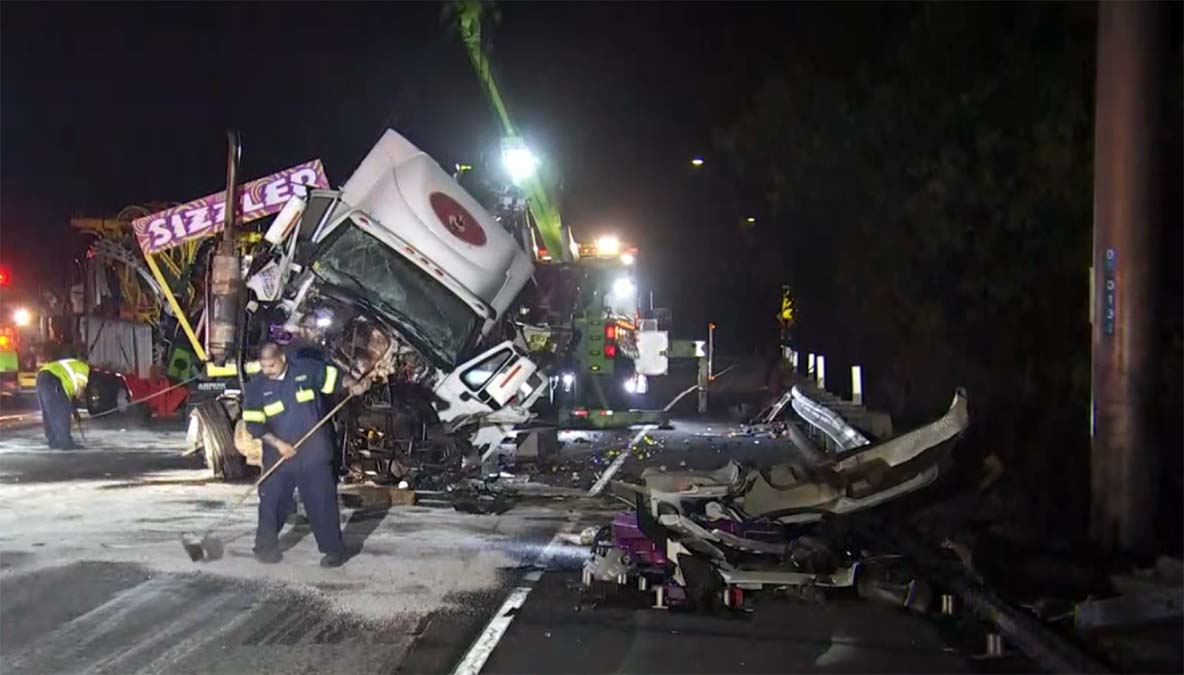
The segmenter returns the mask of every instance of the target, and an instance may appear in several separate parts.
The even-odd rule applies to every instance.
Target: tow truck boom
[[[457,26],[472,65],[485,91],[501,125],[503,133],[509,139],[516,140],[520,138],[510,118],[493,76],[491,64],[485,52],[482,33],[483,6],[479,0],[458,0],[452,4]],[[572,262],[575,257],[570,245],[570,238],[562,224],[559,212],[552,197],[535,171],[523,178],[523,187],[527,194],[527,205],[545,247],[557,262]]]

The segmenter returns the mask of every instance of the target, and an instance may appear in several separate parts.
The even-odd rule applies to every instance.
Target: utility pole
[[[714,359],[714,331],[717,325],[713,322],[709,324],[707,352],[708,368],[708,382],[714,377],[713,357]]]
[[[697,379],[699,386],[699,414],[701,415],[707,412],[707,393],[711,386],[711,378],[714,373],[712,369],[714,365],[715,351],[715,323],[707,323],[707,342],[706,349],[699,358],[699,375]]]
[[[1096,114],[1095,119],[1092,366],[1091,536],[1105,547],[1135,552],[1148,550],[1153,544],[1153,525],[1157,495],[1156,449],[1149,425],[1155,378],[1156,246],[1159,224],[1157,135],[1160,112],[1161,7],[1153,2],[1098,2]]]
[[[708,370],[708,360],[705,356],[698,359],[698,372],[697,377],[698,385],[698,413],[701,415],[707,412],[708,385],[709,381]]]

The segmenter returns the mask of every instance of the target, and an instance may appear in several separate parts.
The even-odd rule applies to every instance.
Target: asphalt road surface
[[[530,589],[484,663],[484,672],[963,672],[974,664],[943,642],[938,625],[905,611],[846,598],[818,606],[769,599],[749,614],[728,618],[619,606],[580,606],[577,586],[583,549],[573,546],[552,546],[545,573],[534,583],[542,553],[560,528],[576,529],[605,522],[610,509],[572,510],[572,501],[522,503],[500,516],[461,514],[448,509],[417,506],[375,510],[342,509],[347,544],[361,549],[342,569],[324,571],[306,523],[298,516],[281,537],[287,549],[281,565],[259,565],[250,554],[257,499],[252,495],[221,531],[227,555],[212,563],[192,564],[178,542],[181,531],[200,531],[217,520],[246,487],[210,481],[198,458],[181,458],[182,433],[174,427],[123,429],[116,424],[87,430],[87,449],[68,452],[46,450],[38,427],[0,428],[0,671],[7,673],[60,672],[277,672],[289,673],[452,672],[513,592]],[[685,424],[672,432],[655,432],[645,464],[707,466],[737,454],[760,458],[769,448],[710,425]],[[633,433],[595,437],[569,447],[587,453],[622,443]],[[628,461],[622,472],[634,473],[642,462]]]

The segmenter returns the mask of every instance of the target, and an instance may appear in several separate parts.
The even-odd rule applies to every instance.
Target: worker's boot
[[[277,549],[272,550],[254,550],[254,556],[257,561],[263,564],[276,564],[282,561],[282,553]]]
[[[345,554],[327,554],[320,560],[320,566],[324,568],[334,568],[339,567],[344,564],[347,558]]]

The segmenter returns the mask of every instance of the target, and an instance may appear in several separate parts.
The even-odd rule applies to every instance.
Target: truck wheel
[[[247,473],[245,459],[236,449],[232,427],[227,413],[217,400],[208,400],[196,407],[192,414],[199,422],[199,437],[204,449],[206,464],[214,476],[229,482],[244,479]]]
[[[116,397],[115,406],[120,411],[119,415],[139,426],[147,426],[151,421],[151,411],[146,404],[142,403],[130,405],[131,398],[130,393],[125,386],[121,386],[116,392]]]

